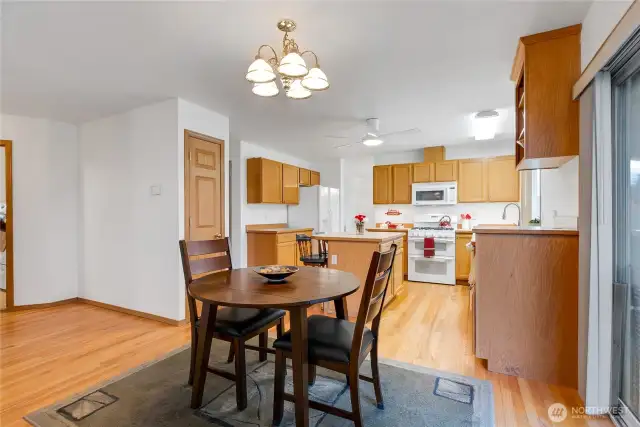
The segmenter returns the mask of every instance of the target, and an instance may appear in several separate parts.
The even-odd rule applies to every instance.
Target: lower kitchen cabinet
[[[267,228],[247,229],[247,266],[275,265],[273,264],[300,266],[299,257],[299,253],[296,240],[296,235],[301,234],[312,235],[313,228],[295,229],[283,228],[277,229]]]
[[[471,233],[456,233],[456,240],[455,248],[456,254],[456,280],[464,281],[468,283],[471,265],[471,255],[465,246],[471,241],[472,235]]]

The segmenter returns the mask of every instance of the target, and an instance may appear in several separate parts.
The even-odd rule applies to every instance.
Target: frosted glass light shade
[[[282,59],[278,68],[278,72],[283,75],[290,77],[302,77],[308,74],[308,70],[305,63],[303,59],[299,54],[295,52],[291,52]]]
[[[254,84],[252,91],[255,95],[265,97],[273,97],[279,94],[279,89],[276,83],[274,81],[266,83],[258,83]]]
[[[289,89],[286,93],[287,97],[294,99],[307,99],[312,95],[310,90],[302,86],[301,81],[299,80],[294,80],[291,85]]]
[[[473,117],[472,124],[472,128],[475,140],[489,140],[494,138],[497,130],[499,114],[493,111],[491,112],[482,112],[477,114]]]
[[[252,63],[248,69],[246,76],[247,80],[253,83],[266,83],[274,81],[276,79],[276,75],[273,70],[271,66],[263,59],[259,58]]]
[[[362,142],[364,145],[369,146],[374,146],[381,145],[384,141],[376,136],[367,136]]]
[[[318,91],[327,89],[329,87],[329,83],[327,78],[324,72],[319,68],[312,68],[308,73],[302,80],[301,85],[310,90]]]

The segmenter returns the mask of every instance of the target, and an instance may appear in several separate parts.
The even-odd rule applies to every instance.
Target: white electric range
[[[456,218],[451,218],[444,214],[425,214],[415,218],[414,227],[408,233],[408,279],[412,281],[456,285],[455,268],[455,238]],[[435,255],[431,257],[424,257],[424,237],[433,237],[435,245]],[[443,217],[451,221],[450,226],[441,226],[440,222]]]

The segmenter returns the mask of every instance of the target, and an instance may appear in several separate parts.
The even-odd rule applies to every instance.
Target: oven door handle
[[[425,261],[442,262],[446,262],[453,261],[456,259],[453,257],[438,256],[430,257],[424,257],[424,255],[409,255],[408,258],[413,259],[420,259]]]
[[[445,239],[435,238],[434,241],[438,243],[455,243],[455,240],[453,239]],[[407,239],[410,241],[423,241],[425,237],[414,237]]]

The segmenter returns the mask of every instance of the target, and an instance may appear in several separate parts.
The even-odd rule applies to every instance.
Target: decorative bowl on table
[[[269,265],[265,266],[259,266],[254,269],[256,273],[268,279],[268,283],[283,283],[287,277],[297,272],[299,268],[294,266],[278,265]]]

